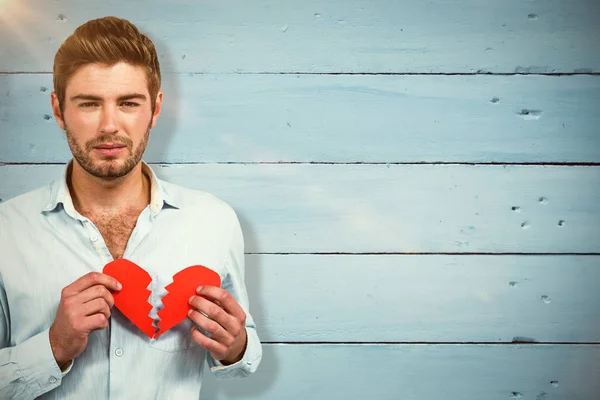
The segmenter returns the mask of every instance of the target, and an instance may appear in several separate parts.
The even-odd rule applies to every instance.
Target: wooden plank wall
[[[70,155],[66,143],[51,114],[52,58],[61,41],[85,20],[112,14],[132,20],[157,43],[164,72],[165,108],[145,156],[162,178],[219,195],[238,210],[246,236],[248,288],[265,351],[259,372],[244,380],[216,382],[209,373],[201,398],[234,399],[592,399],[600,398],[600,97],[600,2],[594,0],[326,1],[261,0],[82,1],[4,0],[0,4],[0,199],[7,199],[56,178]]]

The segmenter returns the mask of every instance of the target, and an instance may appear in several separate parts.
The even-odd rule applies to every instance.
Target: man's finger
[[[108,327],[108,320],[105,315],[101,313],[99,313],[86,317],[83,323],[82,328],[88,331],[104,329]]]
[[[95,285],[81,292],[77,296],[77,300],[82,303],[86,303],[97,298],[101,298],[105,300],[109,307],[112,308],[114,304],[114,298],[112,294],[105,286],[101,285]]]
[[[199,312],[192,309],[188,315],[191,320],[200,328],[211,335],[211,339],[212,339],[225,346],[230,346],[234,341],[234,337],[221,325],[215,321],[203,315]]]
[[[82,313],[86,316],[90,316],[99,313],[103,314],[106,318],[106,319],[110,318],[111,313],[107,303],[103,298],[97,298],[82,305]]]
[[[203,286],[196,290],[196,293],[201,296],[205,296],[214,300],[214,302],[218,304],[229,314],[239,319],[240,320],[245,321],[246,317],[245,313],[238,303],[229,292],[219,287],[213,286]]]
[[[90,287],[97,285],[104,285],[107,289],[117,291],[121,289],[121,284],[114,278],[108,275],[102,273],[96,272],[92,272],[83,276],[77,280],[67,287],[69,292],[72,292],[72,295],[79,293]]]
[[[197,344],[211,353],[217,355],[216,359],[222,359],[227,353],[227,347],[220,343],[208,337],[202,333],[196,328],[192,328],[192,338]]]
[[[189,300],[192,307],[200,313],[205,315],[208,319],[212,319],[224,328],[225,330],[234,334],[239,325],[235,318],[218,305],[200,296],[194,296]]]

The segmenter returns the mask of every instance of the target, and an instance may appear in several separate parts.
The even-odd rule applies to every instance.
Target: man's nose
[[[106,105],[102,107],[101,115],[100,128],[101,132],[106,133],[115,133],[119,131],[118,114],[118,110],[116,106]]]

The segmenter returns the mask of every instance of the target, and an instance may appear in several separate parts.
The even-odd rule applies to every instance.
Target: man
[[[0,399],[43,399],[198,399],[205,358],[215,375],[224,377],[245,376],[255,371],[263,353],[249,309],[244,279],[243,238],[236,214],[228,205],[209,194],[188,189],[159,180],[142,158],[150,133],[161,113],[160,68],[153,42],[126,20],[108,17],[82,24],[60,47],[54,61],[54,90],[51,103],[56,121],[65,132],[73,156],[59,181],[0,204]],[[223,285],[200,287],[188,303],[193,307],[187,319],[156,339],[150,339],[114,307],[114,295],[123,287],[119,281],[101,272],[107,263],[120,258],[131,260],[152,276],[151,317],[156,318],[166,286],[177,272],[193,265],[202,265],[218,273]]]

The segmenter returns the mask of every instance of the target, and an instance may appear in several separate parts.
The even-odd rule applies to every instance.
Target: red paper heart
[[[122,289],[113,293],[114,303],[117,308],[134,324],[149,337],[153,337],[156,329],[152,324],[153,320],[148,314],[153,308],[151,304],[147,301],[151,293],[147,288],[152,280],[151,276],[143,269],[136,264],[128,260],[120,258],[109,263],[103,268],[103,273],[113,277],[122,284]]]
[[[151,292],[147,288],[152,280],[151,276],[142,268],[130,261],[122,258],[109,263],[103,268],[104,273],[117,279],[123,286],[121,290],[113,293],[115,305],[125,316],[150,338],[157,338],[165,332],[185,319],[191,307],[188,302],[190,297],[196,294],[196,287],[201,286],[220,286],[220,277],[218,273],[203,266],[197,265],[186,268],[174,275],[173,282],[164,288],[169,292],[162,299],[164,308],[157,313],[160,319],[158,323],[159,331],[152,325],[153,319],[148,315],[153,306],[147,301]]]
[[[156,339],[165,332],[182,321],[187,317],[189,309],[193,308],[189,303],[189,298],[196,294],[196,288],[199,286],[220,286],[220,277],[218,273],[202,266],[197,265],[186,268],[174,275],[173,282],[164,288],[169,292],[163,297],[162,301],[164,308],[157,313],[160,319],[158,323],[159,330],[156,335]]]

